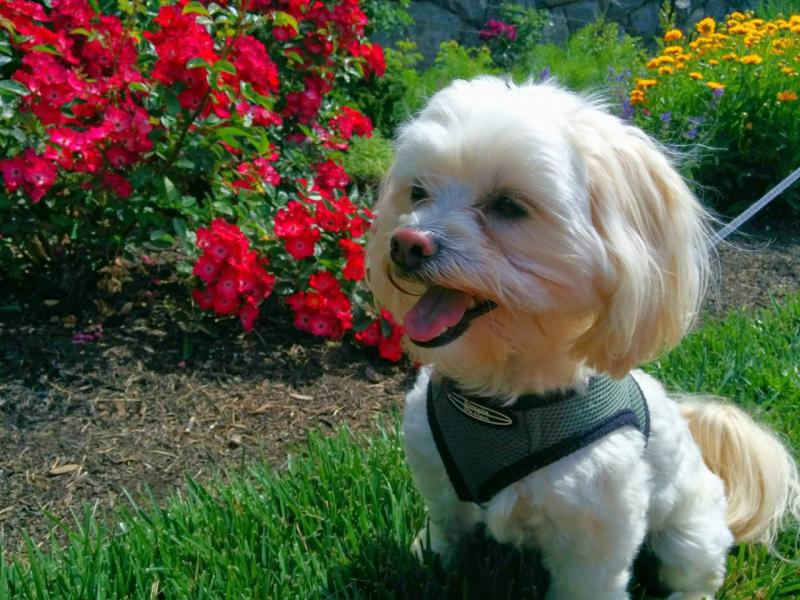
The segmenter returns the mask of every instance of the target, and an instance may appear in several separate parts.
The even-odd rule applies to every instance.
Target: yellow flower
[[[725,86],[725,85],[718,82],[712,81],[706,83],[707,87],[708,87],[712,90],[724,90]]]
[[[682,39],[683,35],[681,31],[676,29],[673,29],[666,32],[663,38],[665,42],[671,42],[676,41]]]
[[[754,129],[753,128],[753,123],[751,122],[747,122],[745,125],[745,129],[750,130]]]
[[[701,80],[703,79],[703,75],[701,73],[697,72],[689,72],[689,77],[694,80]]]
[[[737,11],[733,11],[729,16],[730,19],[734,19],[740,21],[746,18],[746,15],[741,12]]]
[[[714,66],[715,66],[719,64],[719,61],[715,59],[710,59],[708,62],[709,65]]]
[[[722,60],[729,61],[737,60],[738,58],[737,54],[732,52],[726,54],[722,56]]]
[[[706,17],[697,23],[696,26],[697,31],[703,35],[706,36],[710,35],[714,33],[716,28],[716,23],[714,19],[710,17]]]
[[[786,66],[781,69],[784,74],[788,75],[792,75],[795,73],[794,69],[788,66]]]
[[[799,24],[791,27],[790,30],[792,33],[800,33],[800,24]]]
[[[657,83],[657,79],[637,79],[636,84],[637,90],[644,91],[651,87],[655,86]]]
[[[664,47],[663,54],[669,55],[673,54],[677,55],[682,53],[684,49],[680,46],[669,46],[665,48]]]
[[[639,90],[633,90],[630,95],[630,103],[634,105],[640,103],[644,103],[645,99],[643,92]]]
[[[760,55],[756,54],[746,55],[746,56],[742,57],[741,61],[743,64],[754,65],[761,64],[763,60]]]
[[[785,91],[777,93],[777,99],[782,102],[791,101],[796,101],[798,97],[797,93],[793,91]]]
[[[669,66],[663,66],[658,68],[660,69],[658,70],[659,74],[672,74],[673,72],[673,68]]]

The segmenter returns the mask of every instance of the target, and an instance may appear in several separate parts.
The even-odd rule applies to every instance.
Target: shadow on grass
[[[361,552],[345,564],[332,568],[329,574],[329,585],[323,591],[323,597],[342,599],[375,599],[432,600],[436,599],[483,600],[490,598],[494,600],[513,599],[541,600],[548,588],[549,578],[539,555],[534,552],[522,552],[489,539],[484,533],[476,533],[465,541],[459,550],[455,568],[446,571],[434,555],[427,556],[423,566],[411,554],[408,548],[397,544],[394,540],[373,540],[363,546]],[[665,598],[669,593],[657,579],[657,558],[645,548],[635,562],[631,598],[638,600]]]

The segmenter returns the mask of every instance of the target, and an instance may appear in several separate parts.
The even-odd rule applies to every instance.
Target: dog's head
[[[499,78],[486,77],[456,82],[434,96],[420,115],[401,129],[396,146],[396,158],[382,190],[367,255],[369,284],[378,302],[405,323],[411,355],[472,386],[508,392],[540,380],[543,386],[562,385],[583,366],[617,376],[679,341],[695,313],[705,286],[708,261],[704,211],[662,152],[643,132],[606,113],[595,103],[550,84],[518,86]]]

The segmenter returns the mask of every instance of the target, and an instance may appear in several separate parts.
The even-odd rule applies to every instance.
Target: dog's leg
[[[721,481],[701,464],[695,473],[685,476],[681,481],[687,483],[678,490],[679,498],[664,523],[651,532],[650,545],[661,562],[661,578],[676,593],[669,597],[674,600],[698,600],[702,598],[712,598],[724,581],[727,552],[734,540],[725,520],[725,499]]]
[[[451,564],[458,541],[465,535],[473,531],[481,520],[481,510],[477,505],[459,500],[451,483],[439,454],[428,422],[425,401],[427,374],[422,372],[415,387],[407,396],[403,424],[403,431],[407,462],[417,489],[422,496],[428,509],[429,525],[420,531],[412,544],[411,551],[422,560],[424,548],[438,555],[446,567]]]
[[[631,574],[632,564],[646,533],[649,496],[649,469],[640,456],[643,441],[637,432],[626,431],[613,434],[595,445],[577,452],[564,461],[545,468],[499,494],[488,508],[488,527],[497,539],[520,545],[533,544],[541,550],[543,561],[550,574],[550,586],[546,598],[550,600],[621,600],[629,598],[626,590]]]

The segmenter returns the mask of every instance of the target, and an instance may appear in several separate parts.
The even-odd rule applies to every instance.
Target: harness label
[[[499,411],[470,400],[455,392],[450,392],[448,396],[449,401],[460,411],[471,419],[484,423],[497,426],[509,427],[513,425],[513,421],[510,416]]]

